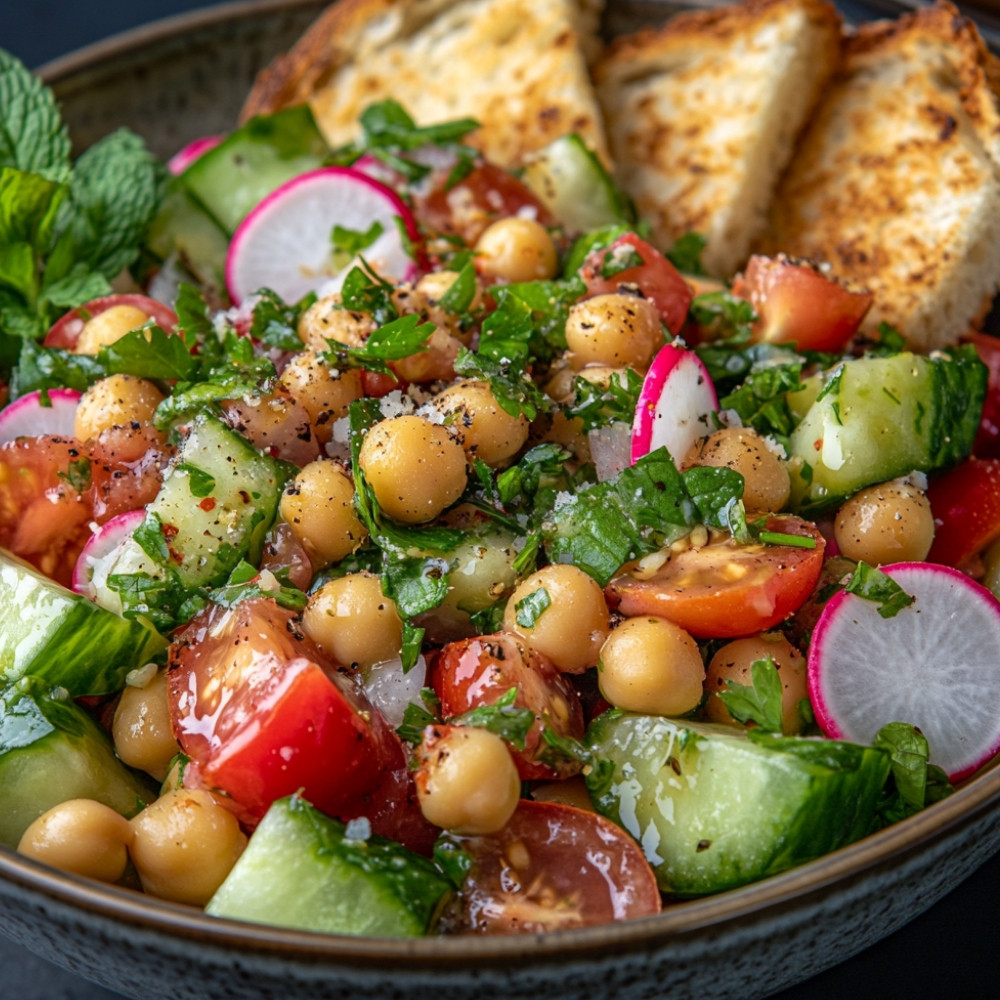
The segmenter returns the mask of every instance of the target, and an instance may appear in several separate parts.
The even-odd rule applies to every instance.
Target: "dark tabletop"
[[[962,997],[974,1000],[999,995],[997,930],[1000,926],[1000,860],[997,856],[971,878],[911,924],[847,962],[799,986],[778,994],[776,1000],[927,1000]],[[33,68],[91,42],[147,22],[209,5],[201,0],[0,0],[0,44]],[[0,937],[0,999],[5,1000],[114,1000],[116,995],[56,968]]]

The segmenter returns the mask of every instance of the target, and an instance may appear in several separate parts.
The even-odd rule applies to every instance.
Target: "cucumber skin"
[[[184,185],[196,201],[228,236],[232,236],[241,221],[261,201],[279,187],[296,176],[323,165],[331,151],[319,131],[307,105],[298,105],[270,115],[255,117],[193,162],[181,176]]]
[[[49,684],[63,686],[73,697],[106,694],[121,690],[130,671],[160,657],[166,651],[167,641],[141,621],[123,619],[49,579],[18,559],[0,549],[0,607],[5,608],[0,620],[0,689],[28,674],[36,675]]]
[[[778,737],[757,744],[732,727],[685,723],[660,717],[637,715],[611,710],[592,722],[586,740],[598,756],[615,763],[614,775],[602,780],[598,768],[588,777],[588,787],[597,810],[627,830],[644,849],[662,891],[678,897],[693,897],[735,888],[810,861],[867,835],[873,828],[876,807],[891,766],[889,755],[881,750],[836,741]]]
[[[14,849],[30,823],[55,805],[73,798],[94,798],[129,818],[158,796],[156,786],[125,767],[117,757],[104,731],[60,688],[53,688],[37,677],[24,677],[0,692],[0,834],[0,844]]]
[[[844,361],[833,370],[807,380],[805,389],[788,397],[792,410],[804,413],[789,442],[793,510],[809,514],[834,507],[864,487],[920,471],[930,473],[962,461],[972,450],[986,393],[987,370],[971,345],[952,350],[949,356],[927,357],[906,352],[883,358],[863,358]]]
[[[359,936],[413,937],[426,934],[454,888],[432,862],[391,841],[373,835],[365,841],[346,839],[344,824],[320,812],[297,795],[274,802],[253,834],[241,858],[205,908],[209,915],[329,933]]]

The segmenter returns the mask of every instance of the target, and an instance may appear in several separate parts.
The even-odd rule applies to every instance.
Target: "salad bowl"
[[[748,998],[767,995],[813,976],[900,928],[971,875],[1000,848],[1000,767],[990,766],[964,783],[954,795],[909,819],[817,861],[753,885],[705,899],[670,905],[658,917],[546,935],[400,940],[337,937],[209,918],[198,911],[60,873],[0,848],[0,933],[51,961],[128,996],[180,1000],[206,997],[265,998],[429,997],[446,998],[595,997],[598,982],[604,995],[625,998]],[[121,124],[141,133],[155,153],[167,157],[193,139],[229,128],[257,70],[294,40],[324,4],[315,0],[264,0],[226,5],[130,32],[49,64],[42,72],[60,100],[75,143],[82,149]],[[613,3],[614,30],[662,16],[669,3]]]

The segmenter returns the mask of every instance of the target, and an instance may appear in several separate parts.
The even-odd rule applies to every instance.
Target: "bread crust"
[[[992,82],[997,66],[972,23],[944,1],[894,21],[863,25],[847,41],[843,65],[805,135],[773,203],[770,231],[759,247],[829,262],[835,274],[871,291],[875,300],[864,326],[871,333],[884,321],[896,328],[916,350],[929,350],[957,341],[990,307],[1000,276],[1000,114]]]
[[[607,156],[604,129],[583,54],[594,46],[595,3],[591,0],[578,7],[576,0],[338,0],[322,14],[293,48],[261,73],[242,111],[242,119],[308,100],[324,134],[335,147],[356,137],[358,114],[372,102],[389,97],[399,100],[421,125],[468,115],[482,124],[469,140],[497,163],[511,165],[564,133],[576,130],[601,156]]]
[[[596,68],[596,81],[619,179],[635,200],[641,216],[651,222],[656,243],[664,249],[689,231],[697,231],[708,239],[702,259],[708,272],[725,278],[745,261],[752,243],[763,231],[773,189],[792,152],[794,142],[839,60],[842,18],[827,0],[750,0],[733,6],[679,14],[660,29],[646,29],[614,42]]]

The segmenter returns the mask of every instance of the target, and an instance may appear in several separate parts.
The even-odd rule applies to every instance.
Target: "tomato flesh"
[[[1000,537],[1000,458],[971,458],[930,481],[927,493],[935,524],[935,535],[927,561],[963,568]]]
[[[43,346],[74,350],[83,329],[89,319],[111,308],[121,305],[132,306],[144,312],[159,326],[168,333],[172,332],[178,321],[177,313],[168,306],[149,297],[135,293],[121,293],[101,297],[90,301],[70,311],[60,318],[50,329],[44,339]]]
[[[825,541],[815,525],[794,516],[770,516],[766,525],[767,531],[801,536],[812,541],[812,547],[757,544],[739,545],[728,539],[673,554],[663,565],[648,573],[637,563],[628,564],[609,583],[605,593],[610,605],[626,616],[651,615],[668,619],[698,638],[729,638],[750,635],[773,627],[793,613],[811,593],[822,569]]]
[[[756,255],[750,258],[744,272],[736,277],[732,286],[733,294],[750,302],[758,316],[753,335],[757,341],[771,343],[793,343],[801,350],[841,352],[857,331],[873,300],[871,293],[852,291],[806,264],[795,262],[783,256],[773,258]]]
[[[587,296],[616,293],[623,290],[636,289],[656,306],[667,329],[675,335],[683,327],[693,296],[693,289],[669,260],[651,245],[633,233],[626,233],[614,241],[610,247],[588,256],[580,272],[587,286]],[[626,254],[637,255],[642,261],[606,277],[604,273],[608,258],[621,257]]]
[[[593,812],[560,803],[522,800],[505,828],[495,835],[453,838],[473,862],[461,889],[465,929],[480,933],[540,933],[655,915],[662,905],[654,873],[637,844],[617,825]]]
[[[254,598],[229,609],[213,605],[194,619],[171,647],[168,678],[169,703],[173,728],[183,750],[191,757],[195,783],[224,791],[243,808],[251,821],[260,818],[275,799],[299,791],[318,808],[335,816],[347,803],[373,788],[394,760],[394,734],[375,709],[367,703],[349,678],[323,667],[321,655],[310,642],[292,631],[293,614],[267,598]]]
[[[536,718],[527,735],[524,749],[511,748],[521,779],[526,780],[568,776],[580,770],[577,762],[550,764],[538,759],[546,746],[542,738],[543,726],[552,729],[557,735],[582,739],[584,732],[583,709],[579,698],[571,683],[547,658],[531,650],[512,635],[497,634],[456,641],[445,646],[431,668],[431,682],[440,701],[442,716],[447,719],[479,707],[497,703],[512,687],[517,689],[514,707],[532,709]]]

